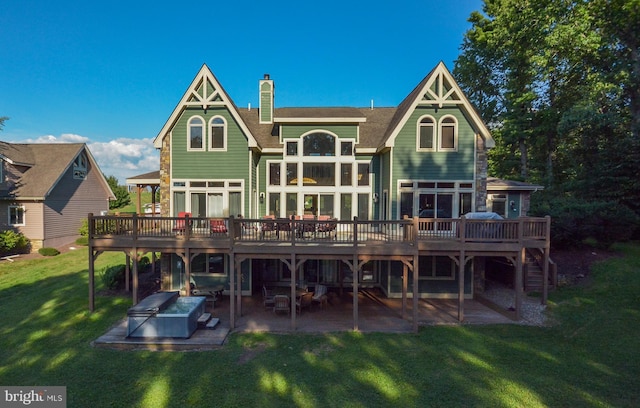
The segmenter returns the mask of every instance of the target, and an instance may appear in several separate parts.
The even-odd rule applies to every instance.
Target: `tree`
[[[131,202],[129,193],[126,187],[118,185],[118,179],[114,176],[107,176],[106,179],[108,183],[116,198],[116,200],[110,201],[109,208],[112,209],[117,209],[129,204]]]
[[[7,117],[0,117],[0,130],[2,130],[4,126],[4,122],[10,118]]]
[[[473,27],[466,33],[453,74],[492,131],[497,146],[489,153],[489,170],[492,175],[544,184],[551,196],[568,196],[578,200],[610,202],[626,205],[640,215],[640,182],[636,176],[640,171],[640,26],[640,0],[485,0],[482,12],[473,12],[469,20]]]

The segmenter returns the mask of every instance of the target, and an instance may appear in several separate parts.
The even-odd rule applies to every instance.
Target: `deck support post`
[[[545,228],[545,241],[543,261],[543,291],[541,301],[543,305],[547,304],[549,284],[549,268],[550,246],[550,228],[551,218],[547,215],[545,218],[546,223]]]
[[[135,246],[132,250],[132,251],[134,255],[133,260],[133,277],[132,281],[133,285],[132,290],[132,299],[133,305],[137,305],[139,301],[138,296],[138,270],[137,253],[137,249]]]
[[[237,288],[236,293],[236,312],[237,316],[242,317],[242,273],[241,262],[240,262],[230,266],[235,268],[230,270],[232,274],[236,274],[236,284]]]
[[[413,330],[416,334],[418,332],[419,292],[419,288],[418,286],[419,282],[418,278],[419,268],[419,255],[414,253],[413,260],[413,268],[412,272],[413,282],[412,294],[413,298]]]
[[[229,271],[230,279],[230,286],[229,284],[230,291],[229,296],[230,294],[230,328],[235,330],[235,272],[233,268],[234,261],[235,255],[231,255],[231,263]]]
[[[516,258],[516,266],[515,289],[515,319],[516,321],[520,320],[521,316],[522,307],[523,291],[523,284],[524,266],[526,254],[526,248],[522,247],[519,252]]]
[[[131,278],[131,266],[130,268],[131,263],[130,258],[130,254],[127,252],[125,252],[125,291],[128,292],[131,290],[130,282]]]
[[[92,246],[89,246],[88,250],[89,274],[88,278],[89,290],[89,311],[92,312],[95,310],[95,259],[94,252]]]
[[[359,328],[359,317],[358,304],[359,306],[358,297],[359,291],[358,286],[358,282],[360,266],[359,265],[357,252],[354,251],[352,268],[353,286],[352,291],[353,289],[353,330],[358,332]]]
[[[408,282],[408,266],[404,261],[403,263],[402,286],[402,319],[406,320],[407,312],[406,314],[407,308],[407,304]]]
[[[464,246],[460,251],[458,264],[459,268],[459,272],[458,303],[458,321],[463,323],[464,319],[464,313],[465,277],[465,255]]]
[[[296,330],[296,283],[298,279],[298,266],[296,262],[296,258],[295,253],[291,253],[291,262],[290,267],[291,273],[290,300],[290,307],[291,317],[290,326],[291,330]],[[292,225],[291,230],[292,240],[294,235],[294,229]]]

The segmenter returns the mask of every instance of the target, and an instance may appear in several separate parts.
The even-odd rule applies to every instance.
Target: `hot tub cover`
[[[504,218],[498,214],[494,212],[470,212],[463,215],[468,219],[489,220],[503,220]]]
[[[162,310],[175,301],[175,299],[179,297],[179,291],[172,291],[170,292],[158,292],[147,297],[136,305],[128,309],[127,316],[150,316]]]

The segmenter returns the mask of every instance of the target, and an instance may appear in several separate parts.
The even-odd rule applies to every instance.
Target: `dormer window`
[[[87,173],[87,157],[82,153],[75,158],[73,166],[73,175],[74,179],[85,180]]]
[[[438,150],[445,151],[457,151],[457,122],[454,116],[444,116],[440,121],[440,139],[439,143]]]
[[[429,116],[421,118],[418,125],[418,142],[417,151],[431,151],[435,150],[435,119]]]
[[[202,118],[195,116],[190,118],[187,126],[188,130],[188,150],[193,151],[203,151],[205,148],[203,143],[204,127],[204,122]]]
[[[227,132],[226,121],[221,116],[216,116],[210,120],[210,143],[209,150],[226,150],[226,136]]]
[[[457,151],[458,147],[458,126],[456,117],[448,115],[441,118],[438,123],[432,116],[424,116],[418,121],[417,132],[416,147],[417,151]]]

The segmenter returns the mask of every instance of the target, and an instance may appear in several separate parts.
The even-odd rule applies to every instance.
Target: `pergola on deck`
[[[181,257],[185,265],[185,292],[190,293],[191,260],[198,254],[228,254],[230,262],[230,327],[234,329],[237,316],[242,316],[241,285],[241,262],[252,259],[278,259],[287,265],[293,273],[291,281],[291,299],[295,298],[297,277],[301,264],[310,259],[339,260],[346,264],[356,278],[365,263],[374,260],[400,261],[403,265],[402,316],[407,319],[408,285],[409,271],[412,275],[413,329],[418,330],[418,260],[420,256],[447,256],[455,262],[459,269],[458,306],[458,321],[464,321],[464,275],[467,262],[477,256],[502,256],[511,260],[515,266],[515,318],[519,318],[523,295],[523,270],[527,250],[537,250],[541,256],[543,273],[543,290],[542,303],[546,302],[549,278],[550,217],[540,218],[523,217],[513,220],[494,220],[407,218],[401,220],[361,221],[356,218],[350,221],[307,219],[238,219],[231,217],[222,219],[186,217],[95,216],[89,213],[89,310],[95,310],[95,276],[94,263],[97,256],[104,251],[122,251],[136,260],[139,253],[153,252],[174,253]],[[133,262],[133,303],[138,304],[138,279],[137,262]],[[358,296],[353,296],[353,329],[358,330]],[[359,279],[353,279],[352,286],[353,293],[359,293]],[[296,313],[291,313],[291,328],[296,328]]]

